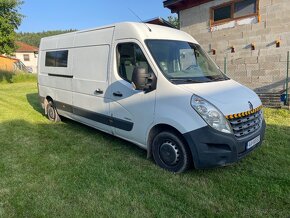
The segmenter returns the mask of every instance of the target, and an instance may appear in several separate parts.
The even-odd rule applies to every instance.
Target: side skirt
[[[54,101],[54,102],[56,109],[68,112],[85,118],[91,120],[107,125],[123,130],[127,131],[131,131],[133,128],[134,123],[124,120],[116,118],[102,114],[90,111],[77,107],[71,105],[56,101]]]

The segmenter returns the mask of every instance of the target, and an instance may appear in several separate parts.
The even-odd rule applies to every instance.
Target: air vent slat
[[[262,111],[259,111],[255,113],[241,118],[236,118],[229,120],[231,125],[234,132],[234,135],[238,138],[243,137],[256,131],[260,128],[262,120]]]

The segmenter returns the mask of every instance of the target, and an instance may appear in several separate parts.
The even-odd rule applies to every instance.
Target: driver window
[[[117,61],[118,73],[121,78],[131,83],[132,79],[133,72],[135,67],[141,67],[145,68],[148,72],[152,72],[152,70],[148,62],[141,49],[137,44],[133,43],[121,43],[123,44],[118,44],[117,49]]]

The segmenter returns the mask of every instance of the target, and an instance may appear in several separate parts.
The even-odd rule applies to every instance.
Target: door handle
[[[98,88],[98,89],[95,90],[95,94],[103,94],[103,90],[102,90]]]
[[[121,92],[117,91],[118,92],[113,92],[113,96],[120,97],[124,96],[123,95]]]

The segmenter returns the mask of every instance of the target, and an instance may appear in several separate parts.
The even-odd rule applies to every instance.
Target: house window
[[[24,61],[30,61],[30,59],[29,54],[23,54],[23,57]]]
[[[63,50],[61,51],[56,51],[46,52],[45,62],[45,66],[50,67],[67,67],[68,57],[68,50]]]
[[[211,16],[211,25],[215,25],[226,22],[252,16],[258,16],[259,0],[234,0],[221,5],[216,6],[211,8],[210,10]]]
[[[256,14],[257,10],[257,0],[245,0],[237,2],[234,5],[234,18],[236,18],[248,16],[255,14]]]
[[[215,22],[228,19],[231,19],[231,5],[229,5],[227,6],[215,9],[214,12],[214,20]]]

